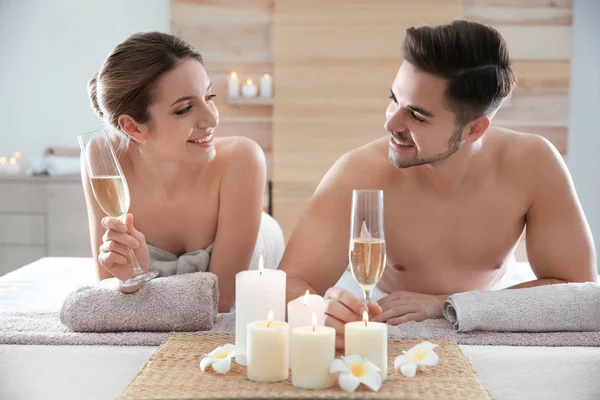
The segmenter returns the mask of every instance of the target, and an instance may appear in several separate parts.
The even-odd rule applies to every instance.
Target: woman
[[[143,269],[150,269],[153,255],[177,257],[204,250],[211,256],[208,270],[219,278],[219,312],[229,311],[234,303],[234,281],[236,273],[248,268],[256,242],[261,220],[263,196],[266,180],[266,164],[264,154],[256,143],[244,137],[230,137],[218,138],[214,136],[219,120],[210,81],[204,68],[201,55],[191,46],[178,37],[158,32],[146,32],[133,35],[115,47],[88,85],[91,102],[98,115],[109,125],[118,157],[130,191],[131,202],[126,224],[105,214],[95,201],[86,173],[82,174],[87,205],[93,253],[101,280],[114,276],[124,280],[132,276],[132,269],[128,246],[133,249]],[[177,271],[161,271],[162,275],[173,274]]]

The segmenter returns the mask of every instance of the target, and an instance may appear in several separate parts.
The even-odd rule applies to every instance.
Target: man
[[[568,171],[560,155],[550,143],[542,137],[490,126],[490,121],[512,89],[514,79],[505,42],[496,30],[474,22],[456,21],[444,26],[409,28],[401,49],[403,61],[391,87],[385,125],[388,135],[347,153],[336,162],[324,177],[290,239],[280,267],[288,276],[288,301],[302,295],[307,289],[326,296],[326,324],[337,329],[337,347],[343,347],[344,323],[361,319],[364,302],[343,289],[333,287],[348,266],[350,214],[352,189],[384,189],[387,266],[377,287],[390,295],[369,306],[372,319],[395,325],[408,321],[442,317],[442,303],[452,293],[490,288],[503,276],[525,226],[528,259],[537,279],[513,287],[518,288],[558,283],[596,280],[595,257],[591,234]]]

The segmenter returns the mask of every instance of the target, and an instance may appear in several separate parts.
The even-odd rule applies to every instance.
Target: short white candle
[[[6,172],[7,165],[7,161],[6,157],[0,157],[0,175],[4,175]]]
[[[313,325],[311,317],[313,313],[316,314],[317,321],[316,325],[323,326],[325,317],[324,309],[325,307],[324,300],[321,296],[314,294],[309,294],[309,290],[302,296],[289,302],[287,306],[288,323],[290,324],[290,329],[294,329],[294,328]]]
[[[7,164],[6,163],[5,172],[8,175],[18,175],[20,171],[20,165],[19,165],[17,160],[15,157],[11,157]]]
[[[264,269],[263,259],[262,255],[259,257],[258,270],[246,271],[239,272],[236,276],[236,300],[235,304],[236,328],[236,335],[235,340],[238,346],[242,351],[246,351],[246,345],[247,325],[252,322],[262,320],[270,310],[274,310],[274,321],[285,321],[286,275],[284,271]],[[242,357],[235,357],[238,364],[243,362]]]
[[[248,98],[256,97],[258,92],[258,88],[254,83],[253,85],[252,79],[248,79],[245,84],[241,87],[242,96]]]
[[[239,81],[236,72],[232,72],[228,80],[228,96],[231,97],[239,97]]]
[[[288,379],[289,375],[289,325],[285,322],[273,320],[273,311],[270,311],[266,321],[258,321],[248,324],[247,331],[247,376],[249,380],[259,382],[276,382]]]
[[[357,322],[353,322],[345,324],[345,356],[358,355],[364,358],[368,357],[375,365],[381,369],[381,375],[383,380],[387,380],[388,352],[388,341],[387,324],[368,321],[368,314],[365,310],[363,314],[363,321]]]
[[[324,389],[329,387],[333,384],[335,376],[329,372],[329,368],[335,357],[335,331],[332,327],[317,326],[317,315],[313,311],[312,316],[312,326],[306,326],[294,328],[291,333],[291,356],[292,384],[297,387],[305,389]]]
[[[264,74],[262,78],[261,76],[260,83],[260,96],[263,97],[272,97],[272,79],[268,74]]]

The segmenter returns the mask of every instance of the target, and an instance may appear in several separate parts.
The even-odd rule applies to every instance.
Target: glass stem
[[[130,257],[132,262],[133,270],[133,275],[134,277],[143,273],[144,273],[144,270],[142,269],[132,248],[128,247]],[[126,223],[126,219],[127,213],[120,217],[121,223],[122,221],[125,225]]]
[[[367,308],[367,312],[369,312],[369,307],[368,307],[371,300],[371,295],[372,291],[366,289],[363,291],[364,293],[365,304]]]

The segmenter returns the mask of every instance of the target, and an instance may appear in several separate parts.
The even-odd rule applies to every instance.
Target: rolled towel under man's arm
[[[443,311],[444,316],[458,332],[475,331],[534,332],[569,331],[593,331],[600,332],[600,284],[592,282],[548,285],[522,289],[512,289],[493,291],[476,291],[454,294],[449,297],[444,304]]]
[[[131,294],[125,294],[113,289],[94,286],[81,287],[70,294],[63,304],[61,311],[61,322],[74,331],[83,332],[158,331],[162,332],[177,331],[188,332],[209,330],[213,328],[216,319],[219,296],[217,276],[209,272],[200,272],[155,279],[145,283],[139,290]]]

